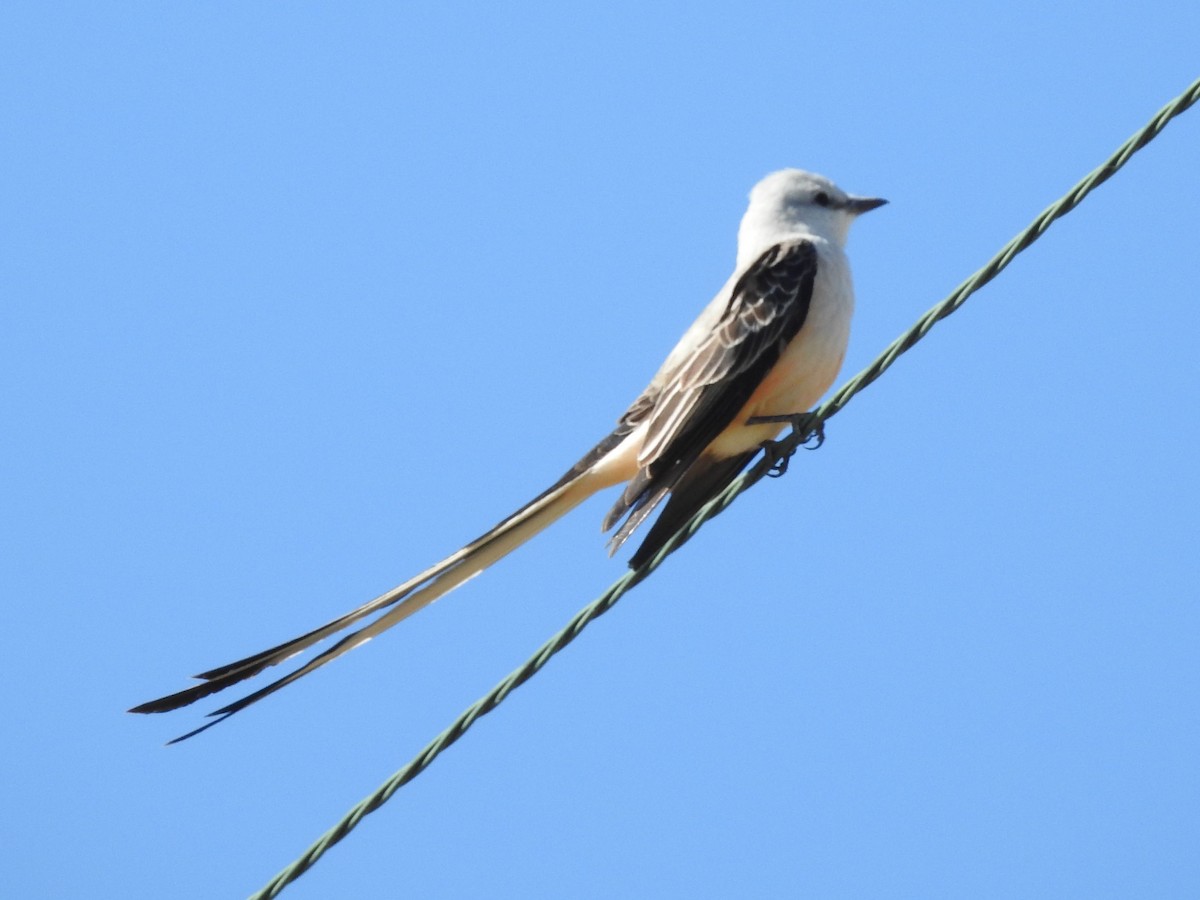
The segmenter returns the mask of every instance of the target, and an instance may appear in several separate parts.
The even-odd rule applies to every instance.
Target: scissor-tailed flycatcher
[[[291,641],[199,675],[201,684],[133,708],[136,713],[171,711],[249,678],[373,614],[384,613],[284,677],[210,714],[217,719],[178,740],[194,735],[352,649],[432,603],[536,535],[600,489],[625,482],[626,487],[602,523],[605,531],[622,522],[610,542],[614,552],[669,494],[670,500],[629,563],[637,568],[710,498],[730,483],[764,444],[782,431],[783,423],[746,424],[755,417],[786,416],[808,410],[831,385],[844,359],[854,302],[850,271],[844,248],[850,226],[856,217],[887,202],[848,195],[823,176],[789,168],[769,175],[753,187],[739,230],[735,272],[680,340],[650,383],[619,420],[616,428],[545,492],[451,556],[363,606]]]

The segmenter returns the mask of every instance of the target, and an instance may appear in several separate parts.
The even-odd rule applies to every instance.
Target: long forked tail
[[[383,615],[348,635],[300,667],[260,689],[208,715],[215,720],[169,742],[174,743],[192,737],[365,642],[450,592],[554,523],[607,483],[586,471],[573,478],[566,478],[471,543],[417,576],[348,613],[294,639],[251,656],[195,676],[204,682],[176,693],[139,705],[128,711],[136,713],[156,713],[175,710],[261,673],[264,669],[283,662],[320,641],[379,611],[387,610]]]

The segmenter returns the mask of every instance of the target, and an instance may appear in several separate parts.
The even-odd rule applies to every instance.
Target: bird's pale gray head
[[[784,169],[770,174],[757,183],[750,193],[750,203],[742,223],[740,243],[759,243],[770,238],[772,232],[778,234],[807,232],[828,239],[842,247],[845,243],[851,223],[861,214],[884,205],[887,201],[878,198],[860,197],[848,194],[824,176],[798,169]]]

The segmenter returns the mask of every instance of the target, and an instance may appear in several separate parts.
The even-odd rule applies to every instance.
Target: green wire
[[[439,754],[459,739],[478,719],[495,709],[510,693],[538,672],[551,658],[575,639],[591,622],[609,610],[629,590],[647,577],[667,556],[689,539],[705,522],[722,512],[744,491],[772,472],[780,472],[792,454],[821,430],[823,423],[843,409],[850,399],[874,381],[931,330],[935,323],[954,312],[974,293],[994,278],[1020,253],[1034,243],[1054,221],[1072,211],[1093,190],[1114,175],[1139,150],[1156,137],[1171,120],[1200,100],[1200,79],[1196,80],[1108,159],[1041,214],[977,272],[960,284],[949,296],[921,316],[910,329],[890,344],[873,362],[847,382],[817,410],[800,418],[786,438],[765,448],[764,457],[696,513],[646,564],[616,580],[604,593],[580,612],[521,666],[471,706],[403,768],[362,801],[263,888],[251,896],[250,900],[270,900],[310,868],[327,850],[347,836],[365,816],[382,806],[394,793],[425,770]]]

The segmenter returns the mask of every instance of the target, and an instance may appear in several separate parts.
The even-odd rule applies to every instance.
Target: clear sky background
[[[597,498],[504,564],[386,636],[190,743],[163,748],[217,703],[162,717],[129,717],[124,708],[189,684],[185,677],[297,634],[388,588],[473,537],[552,481],[613,423],[729,271],[746,190],[768,170],[799,165],[893,202],[857,224],[850,244],[859,299],[847,378],[1199,75],[1197,4],[729,4],[443,4],[9,3],[0,11],[0,321],[2,513],[3,894],[14,897],[238,898],[260,886],[625,570],[606,556],[598,524],[611,498]],[[1193,110],[829,424],[827,444],[751,491],[284,894],[288,897],[1200,897],[1200,606],[1198,602],[1200,110]]]

